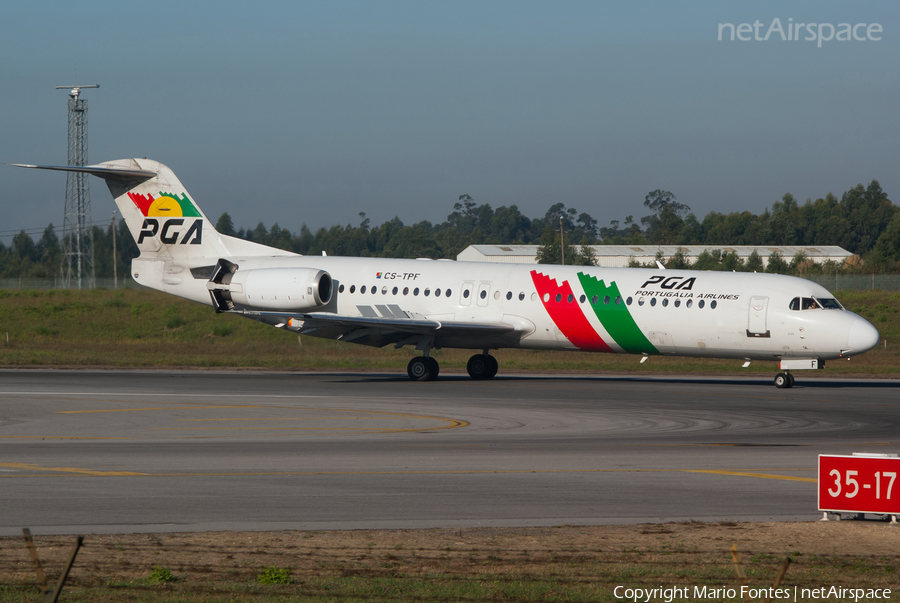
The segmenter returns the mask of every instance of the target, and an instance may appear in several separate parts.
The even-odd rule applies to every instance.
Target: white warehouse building
[[[670,258],[680,249],[690,263],[695,263],[699,255],[704,251],[719,250],[723,253],[734,253],[745,262],[755,249],[765,267],[771,254],[778,252],[787,263],[799,252],[803,252],[806,258],[820,264],[831,260],[840,265],[854,254],[838,246],[759,246],[661,245],[591,245],[597,260],[597,265],[601,267],[627,267],[630,262],[634,261],[644,264],[653,264],[659,250],[665,258]],[[538,245],[471,245],[458,254],[457,261],[536,264]]]

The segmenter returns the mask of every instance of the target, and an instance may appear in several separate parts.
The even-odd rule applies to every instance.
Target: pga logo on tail
[[[202,241],[202,218],[196,219],[180,240],[178,238],[181,232],[180,230],[170,230],[176,226],[182,226],[185,219],[179,218],[164,220],[160,236],[160,241],[164,244],[200,244]],[[154,218],[146,218],[142,225],[138,240],[138,246],[148,237],[153,238],[160,230],[160,221]]]
[[[182,193],[181,198],[174,194],[160,192],[160,196],[155,198],[150,194],[143,195],[129,192],[128,196],[145,217],[137,240],[138,246],[147,238],[152,238],[159,234],[162,244],[186,244],[199,245],[202,241],[202,230],[203,218],[199,211],[186,194]],[[196,218],[186,231],[178,227],[185,226],[185,217],[192,217]]]

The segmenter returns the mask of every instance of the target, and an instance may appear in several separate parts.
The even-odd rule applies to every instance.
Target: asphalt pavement
[[[818,453],[900,452],[900,381],[799,378],[794,389],[776,390],[768,378],[573,376],[500,376],[488,382],[450,375],[433,382],[411,382],[401,374],[0,370],[0,535],[19,535],[23,526],[39,534],[241,530],[394,528],[616,524],[690,520],[779,521],[816,519],[816,466]]]

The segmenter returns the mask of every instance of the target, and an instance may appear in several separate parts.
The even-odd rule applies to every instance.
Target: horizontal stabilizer
[[[112,168],[101,165],[79,166],[62,166],[40,165],[18,164],[10,164],[16,167],[61,171],[87,173],[101,178],[105,180],[115,180],[122,181],[140,179],[148,179],[157,176],[157,172],[148,171],[137,168],[132,169],[119,167]]]

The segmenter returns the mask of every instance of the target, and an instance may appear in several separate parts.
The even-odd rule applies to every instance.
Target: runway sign
[[[900,480],[896,479],[900,471],[900,457],[883,455],[818,455],[818,505],[820,511],[856,513],[900,514]]]

